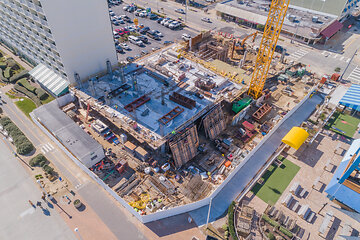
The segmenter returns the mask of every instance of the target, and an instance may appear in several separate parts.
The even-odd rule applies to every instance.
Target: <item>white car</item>
[[[170,24],[169,27],[169,28],[173,30],[181,26],[181,23],[177,22],[174,22]]]
[[[127,11],[126,10],[129,8],[131,7],[128,5],[126,6],[125,7],[124,5],[123,10]]]
[[[170,20],[164,23],[165,28],[166,27],[168,27],[173,21],[174,20]]]
[[[140,12],[139,16],[142,17],[146,17],[147,16],[147,12],[145,10],[141,12]]]
[[[123,49],[127,50],[131,50],[131,48],[125,43],[121,43],[119,44]]]
[[[200,19],[203,21],[208,23],[212,23],[211,22],[210,18],[209,18],[204,17]]]
[[[184,33],[183,35],[182,33],[182,39],[186,41],[189,41],[191,37],[190,34],[188,34]]]
[[[183,14],[185,14],[185,13],[184,9],[176,9],[175,12]]]

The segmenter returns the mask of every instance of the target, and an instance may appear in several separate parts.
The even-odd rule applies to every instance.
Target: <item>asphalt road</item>
[[[129,42],[126,42],[132,50],[128,51],[126,49],[124,53],[118,53],[119,61],[125,60],[129,56],[133,57],[136,55],[141,55],[142,50],[144,50],[151,54],[152,48],[160,47],[164,47],[164,41],[176,41],[174,40],[182,41],[181,36],[185,33],[189,34],[194,37],[196,34],[186,29],[170,30],[172,29],[167,28],[153,20],[146,18],[137,17],[132,13],[127,12],[123,10],[123,7],[128,5],[124,3],[117,6],[114,6],[111,8],[116,15],[116,16],[125,15],[129,17],[133,20],[134,18],[138,18],[140,24],[144,24],[144,26],[148,26],[151,30],[157,30],[161,32],[163,36],[160,41],[152,39],[148,37],[149,41],[144,47],[140,47]],[[112,25],[114,30],[118,28],[125,27],[125,26],[134,25],[134,23],[129,23],[125,22],[125,24],[121,24],[118,26]]]
[[[25,239],[29,240],[54,239],[74,240],[77,239],[71,229],[68,227],[59,214],[57,207],[46,207],[45,203],[41,200],[41,193],[40,189],[26,171],[19,159],[14,156],[2,136],[0,133],[0,166],[0,204],[2,207],[0,213],[0,239],[4,239],[21,240]],[[31,200],[35,205],[37,201],[42,201],[42,206],[48,210],[47,216],[39,207],[33,208],[27,200]]]

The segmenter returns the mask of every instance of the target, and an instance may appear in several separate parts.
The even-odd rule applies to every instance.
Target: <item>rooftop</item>
[[[293,33],[310,38],[314,38],[318,36],[321,30],[336,20],[337,16],[330,14],[317,12],[307,9],[303,9],[298,7],[294,8],[294,7],[290,5],[287,12],[287,16],[284,21],[283,30],[288,32]],[[216,5],[216,10],[223,12],[230,15],[237,16],[241,16],[241,18],[246,19],[255,23],[265,25],[269,9],[269,1],[261,0],[254,0],[250,3],[246,0],[244,4],[239,3],[234,0],[230,0]],[[295,21],[290,21],[290,17],[295,17]],[[317,22],[313,22],[313,17],[317,17]]]

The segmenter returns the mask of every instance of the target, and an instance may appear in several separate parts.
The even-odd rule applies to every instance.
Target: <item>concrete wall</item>
[[[81,79],[87,78],[90,75],[106,70],[106,61],[109,60],[113,66],[117,63],[117,57],[112,32],[112,28],[108,11],[107,0],[42,0],[41,3],[61,58],[69,81],[75,84],[74,73],[78,73]]]

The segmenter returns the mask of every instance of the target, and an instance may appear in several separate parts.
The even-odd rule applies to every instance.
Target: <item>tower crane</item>
[[[249,95],[256,99],[260,97],[262,93],[272,59],[273,55],[286,14],[290,0],[272,0],[270,7],[268,16],[261,42],[258,52],[253,73],[248,92],[248,96]]]

